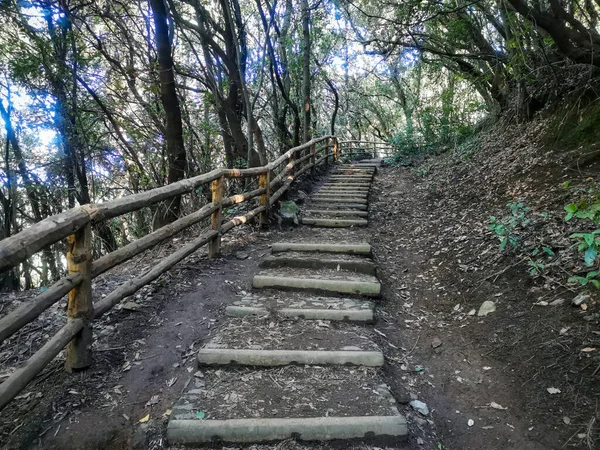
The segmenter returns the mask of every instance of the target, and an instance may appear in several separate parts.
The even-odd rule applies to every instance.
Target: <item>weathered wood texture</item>
[[[76,335],[84,328],[84,322],[81,318],[73,320],[69,320],[65,326],[56,334],[21,367],[18,369],[0,385],[0,410],[18,394],[48,363],[52,361],[73,338]]]
[[[221,241],[220,231],[222,219],[222,200],[224,185],[224,178],[220,176],[220,178],[212,182],[211,186],[212,194],[212,201],[219,204],[219,208],[212,213],[211,220],[211,228],[219,233],[209,242],[209,256],[211,259],[220,255]]]
[[[92,355],[91,348],[93,339],[91,325],[94,313],[93,309],[91,284],[92,250],[92,235],[91,224],[88,224],[67,239],[67,263],[69,275],[81,274],[82,278],[81,283],[69,292],[67,314],[70,319],[81,319],[83,323],[82,329],[67,346],[65,367],[68,372],[89,367],[92,363]]]
[[[69,293],[69,291],[80,284],[83,278],[81,274],[74,274],[60,280],[32,300],[26,302],[10,313],[0,319],[0,343],[1,343],[25,325],[35,319],[44,311],[63,297]]]

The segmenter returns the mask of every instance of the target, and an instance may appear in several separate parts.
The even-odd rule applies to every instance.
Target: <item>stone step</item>
[[[304,365],[352,365],[372,367],[381,367],[384,362],[383,354],[378,351],[358,351],[352,350],[346,351],[282,350],[229,349],[225,348],[206,348],[198,351],[197,358],[199,365],[234,365],[270,367],[277,366],[284,366],[293,364]]]
[[[367,186],[362,187],[360,186],[330,185],[324,185],[319,189],[323,190],[340,191],[362,192],[366,192],[366,193],[370,192],[370,188],[371,187]]]
[[[346,202],[333,202],[326,200],[325,201],[318,199],[313,199],[311,202],[316,204],[312,205],[320,208],[331,209],[355,209],[365,211],[369,210],[367,204],[352,203]]]
[[[370,330],[362,326],[349,323],[335,323],[300,320],[299,318],[278,320],[273,317],[254,317],[232,318],[219,328],[217,333],[198,353],[198,362],[202,365],[231,365],[270,366],[294,364],[326,365],[347,364],[370,366],[379,366],[383,364],[383,357],[377,345],[372,340]]]
[[[333,175],[328,178],[329,181],[350,181],[365,182],[369,182],[369,184],[372,180],[372,177],[368,176],[350,175],[346,176],[342,175]]]
[[[339,244],[334,244],[326,242],[316,243],[294,243],[280,242],[273,244],[271,249],[272,253],[287,252],[291,251],[296,252],[309,252],[332,253],[355,255],[360,255],[371,256],[371,246],[367,243]]]
[[[365,211],[356,211],[348,210],[350,211],[337,210],[313,209],[305,210],[304,213],[307,214],[331,215],[338,216],[348,216],[367,217],[369,212]]]
[[[370,189],[371,183],[364,183],[355,181],[351,182],[346,182],[339,180],[341,181],[331,181],[324,184],[323,186],[339,188],[340,187],[364,188]]]
[[[300,276],[290,276],[275,274],[271,275],[263,274],[259,274],[254,276],[253,283],[253,288],[270,288],[295,289],[332,292],[342,294],[352,294],[376,297],[380,296],[381,290],[381,286],[378,280],[374,276],[370,280],[334,278],[310,278],[310,274],[303,274]]]
[[[364,439],[375,444],[396,446],[407,434],[406,421],[399,411],[388,386],[383,382],[381,369],[350,366],[291,366],[271,368],[245,368],[220,366],[202,368],[199,376],[194,377],[172,409],[167,430],[167,444],[196,446],[217,441],[241,444],[247,443],[270,442],[292,438],[309,441],[319,440]]]
[[[330,197],[334,196],[337,198],[357,198],[366,199],[368,196],[368,192],[360,193],[355,192],[351,191],[341,191],[343,192],[335,191],[331,191],[327,190],[325,191],[321,190],[316,193],[312,198],[319,197]]]
[[[335,228],[362,227],[368,226],[368,220],[364,219],[341,219],[319,218],[304,217],[300,219],[300,223],[304,225],[309,225],[318,227]]]
[[[341,203],[345,203],[368,204],[368,199],[365,197],[362,198],[358,197],[348,197],[328,196],[324,194],[317,194],[311,197],[312,202],[320,202]]]
[[[324,259],[313,257],[301,257],[303,258],[293,257],[279,256],[277,257],[269,257],[263,260],[259,265],[260,268],[274,268],[287,267],[305,269],[313,269],[317,270],[322,269],[342,270],[361,273],[373,276],[377,276],[377,267],[371,260],[360,258],[348,260],[342,259]]]
[[[369,441],[383,437],[388,441],[407,437],[407,425],[404,416],[392,416],[332,417],[308,418],[259,419],[240,419],[205,421],[191,419],[170,421],[167,430],[167,440],[170,445],[194,445],[218,441],[234,443],[253,443],[294,439],[305,441],[323,441],[349,439],[361,439],[365,438]]]
[[[271,315],[290,319],[319,320],[340,321],[349,322],[374,323],[374,315],[372,310],[346,310],[306,308],[283,308],[270,311],[263,308],[254,307],[234,306],[231,305],[226,307],[226,315],[230,317],[257,317],[261,318]]]
[[[364,188],[358,188],[354,189],[348,188],[336,188],[325,186],[316,191],[318,193],[322,193],[345,194],[358,194],[367,195],[370,193],[370,189]]]
[[[313,296],[308,296],[303,292],[283,292],[275,290],[261,290],[260,295],[249,293],[243,298],[226,307],[226,315],[233,317],[243,317],[254,316],[262,318],[269,316],[277,316],[283,318],[296,318],[308,320],[325,320],[359,322],[369,323],[374,321],[373,311],[374,307],[372,302],[357,298],[348,298]]]

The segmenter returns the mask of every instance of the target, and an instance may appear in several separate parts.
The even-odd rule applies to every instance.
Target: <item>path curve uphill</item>
[[[309,241],[305,238],[272,244],[272,254],[260,263],[260,270],[253,279],[253,291],[227,307],[228,323],[197,353],[198,371],[173,409],[167,429],[167,439],[171,445],[199,445],[216,441],[235,443],[273,442],[292,438],[303,441],[363,440],[400,446],[407,434],[407,425],[383,376],[384,355],[373,340],[373,309],[382,289],[367,236],[369,190],[377,169],[376,164],[346,164],[336,166],[320,189],[310,197],[302,212],[301,225],[313,227]]]

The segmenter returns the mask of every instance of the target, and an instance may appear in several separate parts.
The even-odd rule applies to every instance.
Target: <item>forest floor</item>
[[[567,179],[584,183],[599,175],[596,167],[571,169],[568,155],[550,156],[531,143],[531,135],[515,128],[514,135],[492,136],[471,156],[448,154],[414,168],[383,167],[376,178],[371,199],[369,232],[384,289],[383,297],[376,305],[376,338],[386,357],[385,378],[398,402],[404,405],[413,397],[427,403],[430,413],[426,418],[404,406],[410,425],[410,439],[402,449],[495,450],[592,449],[596,446],[600,366],[600,329],[594,291],[583,307],[570,304],[578,292],[559,276],[573,257],[568,248],[568,229],[562,219],[566,198],[559,185]],[[270,232],[257,232],[248,227],[241,228],[224,244],[223,257],[212,261],[197,253],[96,324],[96,365],[75,376],[66,375],[57,359],[0,416],[0,440],[5,448],[84,449],[166,448],[163,437],[170,409],[192,378],[204,376],[195,366],[194,354],[225,322],[224,307],[248,293],[260,259],[268,255],[272,241],[311,236],[307,227],[278,229],[275,225]],[[523,240],[547,243],[559,254],[543,275],[531,277],[522,253],[510,250],[500,252],[497,238],[488,228],[489,216],[505,214],[506,203],[517,200],[529,205],[534,213],[549,212],[532,221],[532,230],[521,230]],[[97,281],[99,294],[148,266],[168,252],[176,242]],[[375,449],[363,444],[322,445],[288,442],[246,448],[313,449],[338,448]],[[25,358],[36,346],[25,334],[2,351]],[[493,301],[497,309],[483,318],[476,315],[483,301]],[[41,339],[53,326],[32,324],[31,333]],[[233,445],[214,445],[220,449],[235,449]],[[47,319],[64,314],[58,308]]]

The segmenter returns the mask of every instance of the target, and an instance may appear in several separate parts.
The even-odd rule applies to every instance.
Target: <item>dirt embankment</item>
[[[373,222],[380,224],[373,238],[386,293],[380,316],[381,346],[388,351],[391,379],[429,405],[443,449],[531,449],[594,448],[598,433],[597,423],[600,368],[599,290],[592,288],[581,306],[571,304],[583,287],[567,282],[570,277],[589,272],[569,235],[576,231],[593,231],[592,221],[572,220],[566,223],[564,206],[590,196],[597,188],[600,158],[594,157],[594,149],[549,149],[545,143],[552,120],[542,119],[524,126],[500,127],[480,135],[476,145],[433,158],[412,169],[387,168],[380,172]],[[485,301],[494,303],[495,311],[486,316],[478,316],[479,309]],[[502,235],[489,228],[494,223],[502,223],[509,232]],[[505,250],[499,246],[506,237]]]

